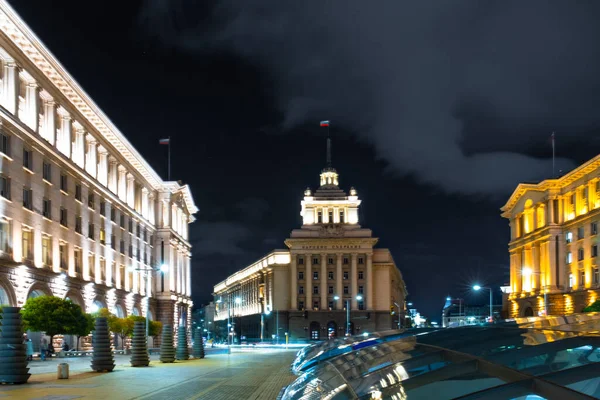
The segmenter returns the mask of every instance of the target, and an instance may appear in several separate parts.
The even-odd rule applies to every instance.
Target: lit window
[[[581,270],[580,273],[578,285],[581,289],[582,288],[585,286],[585,271],[583,270]]]
[[[572,288],[573,286],[573,274],[569,274],[569,288]]]
[[[10,226],[10,222],[6,220],[0,220],[0,251],[1,251],[5,253],[9,253],[10,251],[10,231],[11,233]]]
[[[33,255],[32,249],[33,243],[33,238],[32,231],[30,230],[23,230],[22,233],[22,257],[26,260],[31,260]]]
[[[100,242],[103,246],[105,243],[105,231],[104,229],[100,229]]]
[[[42,263],[46,266],[47,266],[51,265],[52,261],[51,252],[52,247],[51,242],[51,238],[48,236],[43,235],[42,240]]]
[[[567,244],[572,242],[573,236],[572,232],[567,232],[566,235],[566,242]]]
[[[573,263],[572,262],[572,253],[570,252],[567,253],[567,259],[566,257],[567,264]]]

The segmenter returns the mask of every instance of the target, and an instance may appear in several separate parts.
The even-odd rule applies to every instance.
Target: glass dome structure
[[[334,340],[305,348],[298,355],[292,368],[300,376],[281,394],[283,400],[342,399],[487,399],[516,399],[520,400],[549,399],[581,399],[600,398],[600,315],[595,319],[570,321],[558,326],[535,323],[511,323],[443,329],[417,334],[401,331],[389,331],[364,337],[358,336]]]

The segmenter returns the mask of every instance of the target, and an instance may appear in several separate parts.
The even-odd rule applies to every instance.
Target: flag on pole
[[[159,144],[164,145],[169,145],[170,143],[170,138],[165,138],[167,139],[161,139],[159,140]]]
[[[326,120],[327,121],[321,121],[320,124],[321,127],[329,127],[330,121]]]

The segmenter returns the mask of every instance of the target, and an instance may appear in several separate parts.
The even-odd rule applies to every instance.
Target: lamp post
[[[260,334],[261,344],[264,339],[264,316],[267,315],[267,316],[271,314],[270,306],[266,306],[265,309],[264,313],[261,313],[261,336]]]
[[[130,267],[129,270],[132,271],[144,271],[145,273],[147,285],[146,294],[147,299],[146,304],[146,341],[149,336],[149,305],[151,293],[152,292],[151,288],[151,284],[150,280],[152,272],[161,272],[161,274],[164,278],[164,273],[168,272],[169,268],[168,264],[163,264],[158,267],[148,267],[136,268]]]
[[[240,310],[240,343],[239,343],[241,346],[242,334],[242,315]],[[242,300],[240,297],[236,297],[234,301],[237,306],[240,307]]]
[[[486,289],[489,290],[490,301],[489,305],[490,311],[490,321],[493,321],[493,306],[492,289],[489,287],[482,287],[479,285],[474,285],[473,288],[473,290],[478,291],[482,289]]]
[[[348,299],[344,302],[346,302],[346,320],[347,318],[346,325],[346,336],[350,336],[350,299]],[[356,295],[356,300],[360,301],[363,299],[362,295]],[[340,297],[336,295],[334,298],[336,301],[340,299]]]

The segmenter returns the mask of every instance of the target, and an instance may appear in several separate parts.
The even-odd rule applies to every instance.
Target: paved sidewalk
[[[32,376],[27,385],[0,385],[0,400],[9,399],[44,399],[49,400],[88,399],[163,399],[174,400],[185,399],[236,400],[240,399],[261,400],[274,400],[282,388],[296,378],[289,372],[289,367],[295,355],[296,350],[283,350],[261,349],[253,352],[232,352],[232,354],[209,354],[206,359],[164,364],[153,360],[149,368],[133,368],[128,365],[128,356],[116,356],[117,367],[113,373],[101,373],[91,372],[89,368],[89,359],[73,363],[71,378],[67,380],[56,380],[56,361],[52,374],[37,374],[35,365],[31,370]]]

